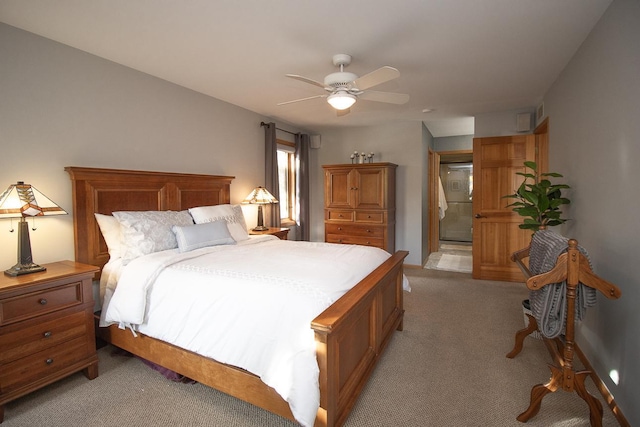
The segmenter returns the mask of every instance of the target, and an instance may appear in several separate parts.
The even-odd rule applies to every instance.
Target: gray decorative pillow
[[[127,265],[132,260],[141,256],[160,251],[177,248],[178,244],[172,229],[173,225],[184,226],[193,224],[193,220],[188,211],[123,211],[112,213],[121,225],[123,244],[123,265]]]
[[[234,205],[227,204],[192,208],[189,211],[193,218],[196,224],[200,224],[220,220],[226,221],[228,227],[231,235],[235,241],[247,240],[249,237],[242,209],[240,205]]]
[[[178,247],[180,252],[188,252],[199,248],[211,246],[234,244],[236,243],[230,234],[227,224],[224,220],[218,220],[213,222],[184,226],[173,226],[172,229],[177,239]]]

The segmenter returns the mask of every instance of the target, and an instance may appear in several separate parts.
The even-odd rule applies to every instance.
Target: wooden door
[[[429,225],[428,250],[427,256],[433,252],[437,252],[439,248],[439,180],[440,154],[429,149],[428,153],[429,175],[428,181],[429,191],[428,222]]]
[[[502,137],[474,138],[473,147],[474,182],[473,199],[473,271],[472,275],[474,279],[513,281],[523,281],[525,277],[510,257],[513,252],[528,246],[532,234],[530,230],[523,230],[518,227],[524,219],[505,206],[512,202],[502,196],[514,193],[524,179],[515,172],[525,172],[524,161],[536,161],[535,135],[516,135]]]

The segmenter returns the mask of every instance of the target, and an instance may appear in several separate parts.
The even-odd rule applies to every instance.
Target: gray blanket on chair
[[[539,290],[530,291],[530,301],[532,314],[536,318],[541,334],[547,338],[554,338],[564,333],[566,318],[566,280],[564,282],[546,285]],[[529,252],[529,269],[532,275],[544,273],[553,269],[560,255],[568,250],[568,239],[550,230],[539,230],[533,236]],[[580,283],[577,289],[575,316],[576,320],[582,320],[587,308],[596,305],[596,290]],[[579,245],[578,250],[588,259],[591,266],[587,252]]]

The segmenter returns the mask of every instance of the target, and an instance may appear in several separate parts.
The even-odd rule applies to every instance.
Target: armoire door
[[[353,208],[355,194],[353,189],[351,169],[347,168],[325,170],[325,208]]]
[[[354,190],[354,208],[361,209],[386,209],[386,200],[385,195],[387,192],[385,188],[386,182],[386,168],[369,168],[367,169],[354,169],[352,172],[352,182]]]

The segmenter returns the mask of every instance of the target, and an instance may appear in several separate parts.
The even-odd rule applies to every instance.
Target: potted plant
[[[534,173],[526,173],[518,172],[517,174],[523,176],[525,179],[515,193],[503,197],[517,200],[506,206],[514,208],[512,210],[525,218],[524,223],[519,225],[519,228],[533,230],[534,232],[541,228],[559,225],[567,221],[567,219],[561,218],[562,213],[559,207],[570,203],[570,200],[561,196],[561,190],[571,188],[565,184],[552,184],[548,178],[564,177],[560,174],[551,172],[547,173],[539,173],[536,162],[526,161],[524,164],[526,168],[531,169]]]

